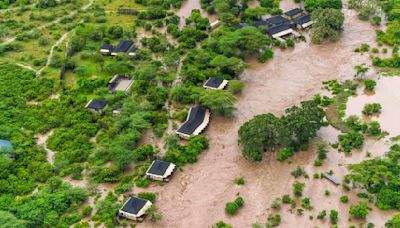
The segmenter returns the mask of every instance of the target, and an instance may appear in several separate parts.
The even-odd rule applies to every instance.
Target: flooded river
[[[335,43],[329,43],[318,46],[303,42],[298,43],[294,49],[281,50],[275,49],[274,59],[264,64],[258,63],[254,60],[250,60],[251,67],[243,74],[242,79],[246,83],[242,96],[238,98],[237,105],[238,111],[233,119],[213,116],[206,134],[210,141],[210,149],[202,154],[197,163],[185,166],[182,171],[178,171],[169,183],[163,186],[155,185],[147,190],[159,193],[157,204],[163,214],[162,220],[154,224],[148,220],[138,226],[143,227],[208,227],[221,219],[235,227],[250,227],[253,222],[265,223],[268,214],[275,212],[269,207],[276,197],[292,193],[292,185],[294,178],[289,174],[297,166],[302,166],[311,174],[332,169],[340,179],[347,172],[343,164],[358,162],[365,159],[366,149],[374,156],[382,154],[387,146],[384,142],[367,141],[364,151],[355,151],[350,157],[331,150],[324,166],[315,169],[312,165],[315,159],[314,146],[309,151],[296,153],[291,164],[277,162],[275,153],[268,153],[261,163],[244,160],[237,142],[239,127],[255,115],[270,112],[280,116],[285,109],[303,100],[312,98],[315,93],[319,92],[323,81],[334,79],[350,79],[355,74],[353,66],[357,64],[370,63],[369,56],[354,53],[353,49],[363,43],[375,44],[375,29],[369,23],[359,21],[354,11],[345,9],[345,27],[341,39]],[[339,198],[343,190],[324,180],[303,180],[306,184],[304,195],[310,198],[315,209],[300,216],[293,214],[285,207],[279,212],[282,216],[282,227],[301,227],[328,226],[329,223],[309,219],[310,215],[316,216],[323,209],[329,210],[334,209],[339,210],[339,227],[347,227],[358,222],[348,222],[348,205],[340,204]],[[233,200],[239,194],[245,199],[245,205],[236,216],[225,215],[224,208],[226,203]],[[375,208],[368,217],[379,228],[391,216],[391,212],[378,212]],[[334,128],[320,129],[319,136],[325,140],[334,142],[338,133]],[[245,178],[246,184],[242,186],[235,185],[233,180],[241,175]],[[293,7],[293,0],[283,0],[282,7],[287,10]],[[328,189],[332,194],[328,197],[323,194]],[[199,3],[190,0],[187,4],[195,5]],[[355,201],[354,195],[349,195],[351,200]],[[375,73],[371,69],[370,74]]]

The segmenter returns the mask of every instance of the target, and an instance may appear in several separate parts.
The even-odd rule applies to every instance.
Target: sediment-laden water
[[[335,79],[351,79],[355,73],[353,67],[358,64],[370,63],[370,56],[357,54],[352,50],[364,43],[375,44],[375,28],[368,23],[359,21],[354,11],[344,9],[345,16],[344,33],[338,42],[312,46],[309,41],[297,43],[294,49],[281,50],[275,49],[274,58],[263,65],[254,60],[249,60],[251,67],[241,76],[245,83],[245,88],[237,103],[238,110],[234,118],[229,119],[214,115],[206,134],[210,141],[210,149],[202,154],[197,163],[185,166],[183,170],[177,172],[170,182],[162,186],[156,184],[146,191],[153,191],[158,193],[157,205],[163,215],[163,219],[155,224],[147,220],[139,226],[146,227],[207,227],[221,219],[235,227],[248,227],[255,222],[265,223],[268,213],[281,213],[282,217],[282,227],[301,227],[328,226],[328,221],[322,222],[315,220],[316,215],[322,210],[339,209],[339,227],[346,227],[350,224],[359,224],[348,221],[348,206],[339,203],[339,197],[344,193],[341,187],[337,187],[325,180],[313,180],[312,173],[333,170],[337,178],[342,178],[347,171],[344,165],[364,160],[367,149],[373,156],[382,155],[388,146],[383,142],[367,141],[363,151],[355,151],[349,156],[331,150],[323,167],[316,168],[312,165],[315,158],[315,145],[308,151],[296,153],[291,164],[277,162],[275,153],[268,153],[262,162],[251,162],[244,159],[241,154],[241,150],[237,143],[239,127],[246,121],[259,114],[270,112],[280,116],[285,109],[303,100],[310,99],[320,90],[323,81]],[[285,194],[291,194],[294,180],[290,173],[296,166],[303,166],[311,176],[309,180],[303,180],[306,184],[304,195],[310,198],[315,209],[300,216],[290,212],[288,206],[283,207],[280,212],[269,209],[274,199]],[[245,205],[236,216],[229,216],[224,213],[225,203],[232,200],[239,194],[245,199]],[[380,228],[393,212],[379,212],[375,207],[367,218]],[[338,132],[331,127],[320,129],[318,140],[336,141]],[[192,8],[198,6],[198,2],[191,0],[183,5],[183,12],[177,12],[180,16]],[[293,0],[284,0],[281,5],[284,10],[294,8]],[[242,175],[246,180],[246,185],[238,186],[233,183],[234,179]],[[324,194],[325,189],[332,193],[328,198]],[[350,199],[355,202],[354,194],[350,194]],[[368,75],[373,75],[375,70],[371,69]],[[314,215],[314,220],[309,220],[309,215]]]

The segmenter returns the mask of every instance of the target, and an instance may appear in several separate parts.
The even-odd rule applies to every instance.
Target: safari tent
[[[128,219],[136,221],[143,221],[145,216],[146,211],[152,206],[152,203],[148,200],[136,197],[130,197],[123,205],[119,211],[119,216]]]
[[[134,81],[131,77],[122,76],[116,75],[114,75],[108,84],[109,92],[112,93],[116,93],[117,91],[121,91],[127,93],[131,87]]]
[[[93,99],[89,101],[85,107],[86,108],[92,111],[100,113],[107,107],[107,102],[105,100],[97,99]]]
[[[204,83],[203,87],[207,89],[221,90],[224,89],[227,85],[228,84],[228,80],[220,79],[222,78],[211,77]]]
[[[192,107],[190,110],[186,120],[182,125],[178,128],[177,133],[179,136],[185,139],[189,139],[191,136],[195,136],[200,134],[207,126],[209,122],[210,114],[209,110],[203,107]]]
[[[151,165],[146,172],[146,175],[149,179],[161,181],[169,181],[169,177],[173,174],[176,169],[176,165],[172,163],[160,160],[154,160]]]

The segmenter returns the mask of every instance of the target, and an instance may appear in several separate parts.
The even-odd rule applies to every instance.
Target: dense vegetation
[[[362,188],[375,195],[376,199],[376,206],[381,209],[385,210],[392,209],[400,209],[400,193],[398,189],[399,177],[399,171],[398,166],[400,151],[400,146],[396,144],[391,146],[390,150],[385,157],[372,159],[364,161],[358,164],[354,164],[349,166],[351,173],[345,177],[347,180],[354,184],[354,186]]]
[[[294,106],[286,110],[285,115],[281,117],[277,117],[270,113],[257,116],[252,119],[241,126],[239,130],[239,141],[243,148],[243,156],[246,158],[258,161],[262,159],[262,155],[264,151],[280,148],[284,148],[284,150],[301,150],[308,147],[309,140],[315,137],[317,131],[323,124],[323,120],[325,113],[321,107],[319,101],[315,100],[303,101],[299,107]]]

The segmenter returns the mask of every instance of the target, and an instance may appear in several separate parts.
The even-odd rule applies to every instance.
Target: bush
[[[364,142],[364,136],[360,133],[359,132],[354,130],[351,130],[343,134],[339,135],[339,149],[345,152],[349,153],[351,152],[353,148],[357,149],[361,148]]]
[[[317,218],[317,219],[321,219],[320,220],[324,219],[327,213],[326,214],[326,210],[321,211],[318,215]]]
[[[373,80],[369,79],[365,79],[364,81],[365,89],[368,91],[374,91],[375,85],[376,87],[376,82]]]
[[[156,198],[156,194],[151,192],[141,192],[137,194],[137,197],[144,199],[146,199],[153,203],[155,202]]]
[[[276,227],[280,225],[281,221],[281,216],[279,214],[273,215],[270,214],[267,219],[267,222],[266,227]]]
[[[244,87],[244,85],[243,81],[239,80],[230,80],[228,86],[228,91],[232,93],[233,94],[240,94],[242,91]]]
[[[382,108],[380,104],[378,103],[372,103],[368,104],[365,104],[364,108],[363,108],[362,112],[364,115],[368,115],[369,116],[374,114],[378,114],[380,113]]]
[[[277,209],[277,210],[281,209],[281,205],[282,201],[281,198],[278,197],[277,199],[276,197],[271,206],[271,208]]]
[[[303,175],[304,173],[305,175],[305,172],[303,168],[299,166],[297,166],[295,170],[291,172],[291,175],[295,177],[296,178],[297,178]]]
[[[38,40],[38,44],[41,46],[47,46],[50,42],[50,40],[44,37],[40,37]]]
[[[277,156],[277,160],[279,161],[283,161],[290,157],[294,155],[294,150],[291,148],[283,148],[279,153]]]
[[[243,177],[239,177],[235,179],[235,184],[240,185],[244,185],[245,183],[245,179]]]
[[[295,196],[300,197],[302,196],[305,185],[306,184],[296,181],[295,181],[292,186],[293,188],[293,192]]]
[[[237,213],[238,209],[239,209],[244,206],[244,201],[242,197],[238,197],[232,202],[228,202],[225,207],[225,212],[228,214],[233,215]]]
[[[338,220],[338,212],[335,210],[331,210],[330,213],[330,220],[331,224],[336,224]]]
[[[340,197],[340,202],[345,203],[347,203],[349,199],[347,195],[344,195]]]
[[[365,219],[367,216],[369,212],[369,210],[367,202],[360,202],[359,204],[355,206],[351,206],[349,210],[349,214],[356,218],[361,219]]]
[[[282,203],[286,204],[290,204],[292,200],[290,196],[286,194],[287,195],[283,195],[282,199]]]
[[[301,206],[306,209],[308,210],[312,210],[313,208],[311,204],[310,199],[307,197],[305,197],[302,201]]]
[[[149,180],[146,178],[140,178],[136,180],[135,183],[137,187],[146,188],[150,185],[150,180]]]
[[[222,221],[220,221],[216,223],[211,227],[214,228],[232,228],[232,226]]]
[[[264,63],[269,59],[273,58],[273,53],[272,49],[268,49],[270,48],[267,49],[257,58],[260,63]]]

